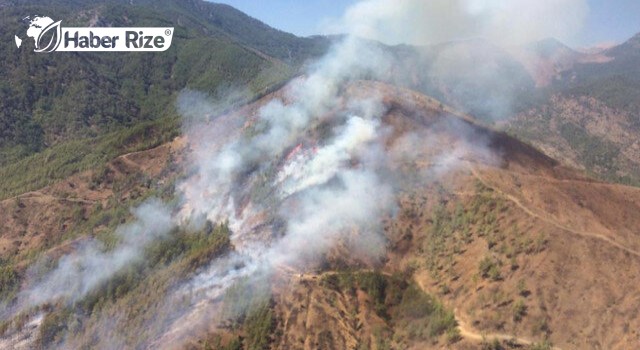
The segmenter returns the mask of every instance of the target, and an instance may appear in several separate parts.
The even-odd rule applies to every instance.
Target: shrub
[[[516,323],[517,322],[521,321],[524,316],[525,316],[527,311],[527,307],[524,302],[524,301],[520,299],[515,303],[514,304],[512,308],[513,315],[513,319]]]
[[[39,333],[36,342],[40,348],[46,349],[51,347],[50,345],[60,340],[59,335],[66,331],[69,317],[71,313],[70,309],[64,308],[64,309],[53,311],[47,314],[43,319],[39,329]]]
[[[481,348],[483,350],[504,350],[504,348],[500,342],[499,340],[494,338],[493,340],[489,342],[485,340],[482,341]]]
[[[551,350],[553,347],[551,343],[547,340],[544,341],[539,343],[535,343],[531,345],[530,350]]]
[[[461,340],[462,338],[460,331],[458,327],[452,327],[447,330],[446,335],[446,339],[449,344],[452,344],[457,342]]]
[[[0,300],[6,299],[11,297],[15,293],[18,286],[19,279],[16,271],[13,265],[8,265],[0,267]]]
[[[245,341],[245,349],[250,350],[260,350],[267,349],[271,340],[270,335],[275,325],[273,313],[267,301],[264,301],[249,311],[245,321],[244,326],[247,335]]]
[[[527,288],[526,283],[524,279],[520,279],[519,281],[518,279],[517,285],[516,287],[519,295],[525,297],[529,295],[529,292]]]
[[[480,262],[479,266],[479,270],[481,277],[485,278],[489,278],[495,281],[501,278],[499,266],[499,262],[490,257],[484,257]]]
[[[532,328],[532,332],[534,335],[543,334],[549,334],[550,330],[547,319],[545,317],[541,317],[534,322]]]
[[[232,339],[227,345],[222,348],[222,350],[241,350],[243,349],[242,345],[242,341],[240,337],[235,337],[237,338]]]
[[[424,292],[414,285],[410,285],[404,292],[401,303],[398,307],[398,316],[402,319],[406,319],[409,323],[418,327],[413,337],[420,338],[432,338],[445,333],[449,332],[452,328],[456,328],[457,324],[454,314],[448,310],[438,301]]]

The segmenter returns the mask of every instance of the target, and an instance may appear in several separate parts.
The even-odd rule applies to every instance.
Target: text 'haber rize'
[[[65,32],[64,39],[64,47],[67,48],[71,44],[73,44],[73,48],[103,48],[107,49],[111,48],[115,48],[120,37],[118,36],[100,36],[96,35],[92,32],[90,32],[89,36],[82,36],[76,31],[73,36],[69,36],[69,32]],[[142,31],[138,32],[132,31],[125,31],[125,44],[127,48],[145,48],[149,49],[158,48],[163,48],[165,43],[165,38],[162,36],[145,36]]]

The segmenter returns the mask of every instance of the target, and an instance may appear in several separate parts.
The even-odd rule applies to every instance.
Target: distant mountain
[[[520,112],[505,124],[508,130],[541,149],[551,156],[575,167],[583,169],[592,175],[612,181],[640,185],[640,82],[640,34],[619,45],[602,52],[608,59],[598,62],[586,62],[577,60],[567,69],[561,72],[547,89],[548,98],[526,110]]]
[[[554,38],[548,38],[530,44],[525,47],[534,52],[542,58],[548,58],[548,59],[559,56],[578,56],[579,53],[563,43],[558,40]]]
[[[523,65],[514,58],[510,53],[483,39],[472,39],[444,43],[426,47],[397,46],[392,49],[399,64],[391,81],[398,85],[403,85],[435,97],[443,102],[487,122],[508,117],[513,110],[521,108],[520,104],[525,101],[522,97],[532,95],[535,87],[533,80]]]
[[[619,60],[627,60],[640,57],[640,33],[636,34],[636,35],[620,45],[612,48],[606,51],[607,55],[611,56]]]
[[[518,61],[524,65],[529,73],[536,83],[536,86],[540,88],[546,87],[562,79],[562,73],[572,68],[577,64],[582,63],[602,63],[612,59],[599,52],[581,52],[573,49],[554,38],[548,38],[520,47],[513,47],[508,50]]]
[[[557,84],[558,89],[574,94],[593,96],[601,100],[611,107],[627,110],[633,113],[640,113],[640,33],[624,43],[602,52],[611,59],[603,63],[587,63],[577,64],[574,68],[563,73],[563,79]]]

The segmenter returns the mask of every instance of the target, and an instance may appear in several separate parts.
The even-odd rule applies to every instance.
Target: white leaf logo
[[[36,39],[36,47],[35,52],[50,52],[55,51],[58,47],[62,39],[62,31],[60,25],[61,21],[57,21],[49,25],[41,31],[39,35]],[[45,46],[43,42],[46,36],[49,36],[49,40]]]

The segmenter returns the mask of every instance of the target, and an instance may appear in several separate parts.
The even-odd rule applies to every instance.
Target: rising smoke
[[[234,232],[234,244],[239,251],[255,260],[262,268],[282,264],[294,266],[313,262],[352,229],[360,233],[362,240],[379,243],[369,252],[376,256],[382,252],[383,240],[379,225],[370,218],[384,216],[393,206],[393,185],[382,178],[379,170],[383,168],[386,156],[382,146],[386,136],[385,128],[381,127],[380,118],[386,109],[374,96],[363,99],[348,99],[343,92],[344,84],[351,80],[385,71],[389,63],[384,54],[358,40],[348,39],[338,45],[312,68],[308,75],[289,84],[282,99],[275,99],[262,107],[251,125],[234,125],[224,116],[212,122],[207,128],[199,127],[190,135],[189,140],[207,140],[202,143],[192,141],[194,174],[179,186],[184,203],[181,213],[183,221],[203,215],[212,221],[228,220]],[[268,232],[266,236],[256,235],[255,227],[263,223],[267,217],[279,223],[284,219],[283,232]],[[312,136],[314,131],[325,128],[327,135]],[[361,60],[363,53],[376,60]],[[219,139],[220,129],[227,136]],[[211,269],[218,270],[217,263]]]
[[[391,130],[381,121],[387,110],[381,95],[355,96],[346,92],[346,85],[359,79],[387,79],[394,68],[394,58],[382,46],[356,38],[360,36],[395,43],[427,44],[456,38],[482,36],[510,43],[574,32],[586,11],[586,4],[581,0],[543,1],[467,1],[369,0],[360,2],[349,9],[337,26],[351,35],[337,43],[325,56],[309,67],[305,75],[289,83],[280,96],[265,104],[253,115],[220,114],[221,107],[210,102],[204,94],[185,90],[178,99],[177,108],[187,121],[184,129],[189,145],[188,176],[177,186],[178,208],[172,211],[165,204],[152,200],[133,210],[135,221],[116,230],[121,243],[108,252],[97,240],[83,243],[74,252],[60,259],[56,268],[42,276],[33,276],[19,297],[20,309],[61,299],[73,302],[82,297],[123,268],[142,258],[144,249],[152,242],[167,237],[175,226],[201,228],[207,219],[213,222],[228,221],[233,233],[231,238],[234,251],[212,262],[182,284],[168,298],[167,305],[188,304],[189,308],[177,310],[164,320],[163,335],[178,339],[186,322],[211,321],[208,301],[216,300],[241,279],[251,288],[269,289],[266,276],[276,273],[283,267],[303,270],[317,266],[328,252],[337,247],[344,247],[350,251],[354,263],[376,265],[384,255],[386,243],[381,220],[394,214],[401,178],[392,175],[392,163],[430,142],[430,133],[411,133],[396,141],[394,148],[387,147]],[[459,165],[469,153],[483,154],[488,159],[495,157],[486,148],[486,140],[469,132],[465,123],[446,126],[462,139],[446,153],[431,155],[436,162],[424,178],[438,178]],[[457,69],[445,55],[436,60],[431,74]],[[523,20],[521,14],[527,10],[533,19]],[[557,16],[577,18],[571,21],[559,21]]]
[[[397,44],[430,45],[457,40],[482,37],[498,45],[521,45],[551,37],[570,42],[580,30],[589,12],[587,0],[363,0],[351,6],[340,19],[328,21],[326,33],[350,33],[356,36],[376,40],[393,45]]]
[[[31,307],[62,298],[72,302],[79,299],[108,279],[116,272],[142,258],[144,250],[151,242],[165,238],[174,226],[169,208],[163,203],[157,199],[150,199],[138,207],[131,210],[135,221],[117,228],[115,234],[119,244],[114,250],[108,250],[102,242],[94,239],[80,242],[73,254],[64,256],[57,262],[57,266],[43,276],[39,276],[37,264],[31,269],[28,288],[22,291],[18,297],[19,303],[22,307]]]
[[[504,119],[525,106],[522,102],[534,93],[535,82],[542,80],[532,68],[527,45],[548,38],[553,38],[572,44],[588,15],[589,8],[586,0],[398,0],[366,0],[349,7],[342,18],[330,22],[326,31],[330,33],[349,32],[356,36],[379,41],[392,45],[409,43],[418,46],[415,50],[418,56],[407,60],[399,65],[405,67],[388,79],[397,84],[424,91],[461,110],[486,121],[494,121]]]

